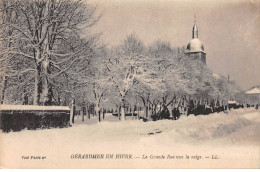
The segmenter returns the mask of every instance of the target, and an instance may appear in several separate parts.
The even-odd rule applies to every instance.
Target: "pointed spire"
[[[198,38],[198,28],[196,24],[196,14],[194,14],[194,24],[192,32],[192,39],[197,38]]]

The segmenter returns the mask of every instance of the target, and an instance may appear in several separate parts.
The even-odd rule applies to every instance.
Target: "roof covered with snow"
[[[260,94],[260,88],[256,87],[250,90],[246,91],[246,94]]]
[[[187,51],[190,52],[204,52],[204,48],[203,43],[197,38],[192,39],[188,44],[187,47]]]
[[[0,105],[0,110],[70,110],[70,108],[65,106],[44,106],[28,105],[8,105],[4,104],[6,105]]]
[[[234,101],[228,101],[228,104],[236,104],[238,102]]]

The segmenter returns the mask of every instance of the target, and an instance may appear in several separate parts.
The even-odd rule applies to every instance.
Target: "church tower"
[[[192,40],[188,43],[185,53],[191,58],[197,59],[202,61],[205,65],[206,63],[206,54],[204,50],[204,47],[202,43],[198,38],[198,28],[196,22],[196,17],[195,15],[194,23],[192,31]]]

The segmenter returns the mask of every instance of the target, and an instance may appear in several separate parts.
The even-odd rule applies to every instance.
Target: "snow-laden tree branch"
[[[13,33],[0,38],[4,39],[10,47],[6,46],[2,49],[7,52],[9,57],[17,57],[16,60],[26,61],[28,67],[35,69],[34,104],[49,104],[52,100],[52,88],[51,84],[53,79],[60,77],[62,73],[73,74],[71,69],[81,63],[83,63],[89,59],[95,54],[96,40],[99,35],[87,35],[83,39],[81,32],[97,23],[101,16],[101,15],[96,16],[96,12],[97,6],[93,6],[79,0],[74,1],[68,0],[61,1],[55,0],[32,1],[30,0],[15,0],[7,1],[3,0],[1,3],[1,13],[4,14],[0,23],[2,28],[7,28]]]

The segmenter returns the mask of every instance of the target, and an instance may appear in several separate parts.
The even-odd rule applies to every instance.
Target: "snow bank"
[[[181,116],[179,120],[166,120],[143,122],[140,120],[127,120],[124,122],[116,122],[117,117],[114,117],[114,122],[103,121],[94,125],[87,125],[83,123],[75,125],[69,128],[31,131],[25,130],[19,132],[3,133],[0,135],[1,143],[0,151],[3,156],[3,163],[7,167],[11,167],[15,164],[21,168],[31,167],[38,168],[167,168],[259,168],[260,157],[259,152],[260,132],[260,110],[256,110],[252,108],[230,110],[228,113],[215,113],[210,115],[188,116]],[[78,153],[85,154],[92,153],[114,154],[121,153],[132,154],[135,158],[131,160],[120,159],[102,160],[80,160],[70,159],[71,155]],[[141,158],[144,155],[169,155],[167,154],[176,155],[202,156],[202,159],[186,160],[161,160],[149,159],[145,160]],[[20,157],[25,155],[43,155],[48,158],[42,161],[24,160]],[[211,156],[216,155],[220,158],[216,160],[205,159],[206,156]],[[82,118],[75,118],[76,121]]]
[[[46,111],[51,110],[70,110],[70,108],[65,106],[43,106],[27,105],[8,105],[4,104],[6,105],[0,105],[0,110],[42,110]]]

